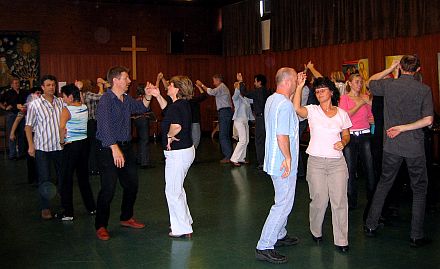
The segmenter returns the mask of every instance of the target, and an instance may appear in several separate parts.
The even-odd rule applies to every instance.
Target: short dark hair
[[[401,58],[400,63],[402,70],[408,72],[416,72],[417,70],[420,66],[420,60],[417,55],[406,55]]]
[[[261,74],[258,74],[254,76],[254,79],[259,82],[261,82],[261,85],[265,87],[267,82],[267,80],[265,76]]]
[[[80,91],[78,87],[77,87],[72,83],[70,84],[68,84],[62,87],[61,88],[61,93],[66,95],[67,97],[71,95],[73,96],[73,100],[76,101],[81,101]]]
[[[222,82],[223,82],[223,75],[221,74],[215,74],[214,73],[213,78],[217,78],[218,79]]]
[[[125,72],[128,74],[129,73],[129,69],[123,66],[116,66],[111,68],[110,68],[107,73],[107,81],[111,84],[109,85],[113,86],[113,80],[114,78],[118,78],[119,79],[122,73]]]
[[[331,102],[332,100],[332,105],[337,106],[340,97],[340,93],[338,89],[332,81],[327,77],[318,77],[320,78],[315,78],[313,85],[313,91],[320,88],[328,88],[332,93]]]
[[[41,77],[40,81],[40,85],[43,86],[45,81],[47,80],[54,81],[56,85],[57,83],[57,78],[55,76],[51,75],[45,75]]]

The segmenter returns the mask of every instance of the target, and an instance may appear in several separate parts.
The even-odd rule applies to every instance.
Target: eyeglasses
[[[318,94],[323,93],[327,90],[329,90],[329,88],[325,87],[327,88],[323,88],[315,89],[315,94]]]

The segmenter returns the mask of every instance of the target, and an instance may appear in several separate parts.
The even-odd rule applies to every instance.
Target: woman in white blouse
[[[331,205],[334,243],[338,250],[342,252],[348,252],[348,206],[347,193],[348,171],[347,166],[342,151],[350,140],[349,128],[352,126],[349,116],[344,110],[337,107],[337,102],[339,98],[339,91],[331,80],[325,77],[316,78],[313,87],[320,105],[313,105],[301,106],[300,101],[305,78],[305,74],[300,73],[298,87],[294,97],[294,106],[297,113],[300,117],[307,118],[309,122],[310,132],[310,140],[309,145],[306,151],[309,155],[306,177],[309,187],[311,201],[309,210],[310,226],[313,240],[319,244],[322,240],[322,225],[329,200]]]

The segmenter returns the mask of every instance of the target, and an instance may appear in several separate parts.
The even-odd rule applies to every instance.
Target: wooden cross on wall
[[[121,51],[127,51],[132,53],[132,79],[135,80],[137,79],[136,70],[136,54],[138,51],[141,52],[146,52],[147,50],[147,48],[136,47],[136,36],[132,36],[132,46],[130,47],[123,47],[122,46]]]

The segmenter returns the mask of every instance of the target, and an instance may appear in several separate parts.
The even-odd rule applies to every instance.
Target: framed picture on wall
[[[39,79],[40,71],[39,36],[37,32],[24,32],[0,31],[0,88],[10,87],[9,86],[11,78],[16,77],[20,79],[21,87],[29,89],[34,86]]]
[[[392,64],[393,61],[396,60],[400,61],[403,56],[404,55],[396,55],[392,56],[385,56],[385,69],[389,68]],[[398,69],[396,69],[390,74],[390,78],[392,75],[392,78],[398,78],[399,74],[399,73]]]
[[[345,79],[346,80],[348,80],[351,75],[354,74],[359,74],[365,82],[369,80],[369,64],[368,59],[361,59],[357,60],[352,60],[343,62],[342,67],[342,72],[344,73]],[[364,82],[363,90],[361,91],[365,93],[366,89],[366,84]]]

